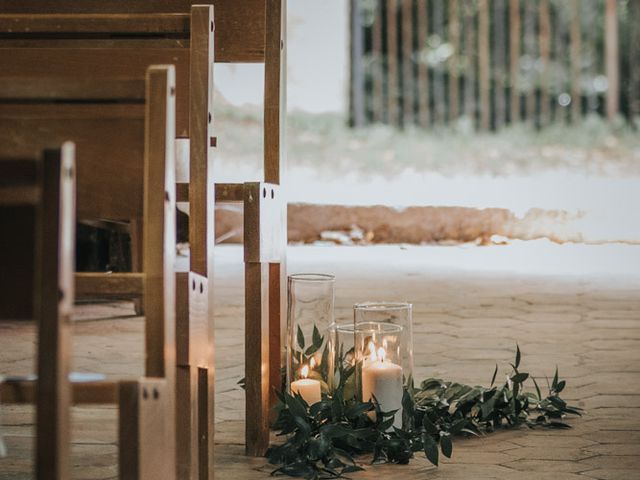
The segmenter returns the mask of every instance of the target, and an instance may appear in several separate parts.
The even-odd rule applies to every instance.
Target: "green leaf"
[[[442,452],[447,458],[451,458],[452,451],[453,447],[450,435],[446,434],[444,434],[443,436],[442,434],[440,441],[440,445]]]
[[[556,368],[554,378],[552,384],[552,389],[555,391],[558,384],[558,368],[556,365]]]
[[[529,376],[529,374],[527,373],[517,373],[511,377],[511,381],[518,384],[523,383]]]
[[[519,367],[521,359],[521,354],[518,343],[516,345],[517,347],[515,361],[515,368],[517,369]]]
[[[428,434],[436,434],[440,431],[439,430],[433,422],[429,419],[427,415],[424,415],[423,420],[422,422],[423,426]]]
[[[309,357],[315,353],[319,348],[314,344],[310,346],[309,346],[305,352],[305,354],[308,358]]]
[[[539,387],[534,377],[531,377],[535,386],[538,400],[542,400],[541,392]]]
[[[467,419],[463,418],[452,424],[448,431],[450,435],[455,435],[461,432],[467,423]]]
[[[563,380],[558,382],[554,390],[555,390],[556,393],[560,393],[565,388],[566,382]]]
[[[438,445],[435,441],[432,436],[424,432],[421,436],[423,447],[426,457],[433,465],[438,466],[439,454]]]
[[[321,336],[319,331],[316,325],[314,324],[312,336],[312,342],[314,346],[318,349],[321,347],[324,340],[323,336]]]
[[[494,372],[492,378],[490,386],[493,387],[496,377],[496,376],[498,372],[498,365],[496,364]]]
[[[300,326],[301,325],[298,325],[297,332],[297,342],[301,350],[304,350],[305,346],[305,342],[304,335]]]

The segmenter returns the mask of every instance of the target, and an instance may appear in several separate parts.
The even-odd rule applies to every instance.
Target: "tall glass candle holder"
[[[326,274],[303,273],[288,276],[288,298],[286,370],[289,393],[301,395],[310,405],[320,400],[321,393],[329,393],[333,372],[333,360],[330,350],[329,340],[334,324],[334,276]]]
[[[412,321],[412,304],[405,302],[366,302],[354,304],[354,325],[373,323],[384,323],[399,326],[401,330],[399,341],[399,346],[400,350],[399,357],[403,371],[403,386],[410,386],[413,381],[413,344]]]
[[[403,343],[403,327],[389,323],[381,322],[361,322],[354,325],[355,336],[356,384],[358,398],[362,401],[371,401],[377,403],[381,411],[386,412],[396,411],[394,418],[393,427],[402,428],[402,400],[404,392],[405,380],[411,374],[403,369],[404,360],[403,355],[406,351],[406,347]]]

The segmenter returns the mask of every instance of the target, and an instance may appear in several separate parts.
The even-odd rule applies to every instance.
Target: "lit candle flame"
[[[310,367],[311,369],[315,368],[316,364],[315,358],[313,356],[310,360]]]
[[[309,374],[309,366],[305,364],[303,366],[301,370],[301,375],[303,378],[307,378]]]
[[[375,345],[371,340],[368,345],[368,346],[370,353],[370,360],[374,363],[377,359]]]
[[[386,354],[385,348],[381,347],[376,351],[376,347],[374,343],[372,342],[373,341],[369,342],[368,346],[370,353],[370,361],[373,362],[377,361],[384,362]]]

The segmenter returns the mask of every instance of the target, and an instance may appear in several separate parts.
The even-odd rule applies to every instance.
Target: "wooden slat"
[[[197,367],[197,385],[198,389],[197,404],[197,423],[198,445],[198,466],[199,478],[203,480],[209,479],[213,480],[214,476],[213,453],[213,449],[214,418],[211,416],[214,411],[212,406],[215,399],[209,395],[214,391],[212,387],[209,383],[212,377],[210,369]]]
[[[24,100],[73,100],[120,101],[127,100],[142,103],[144,99],[144,79],[147,66],[155,64],[175,64],[177,75],[176,84],[177,94],[182,100],[178,103],[177,118],[177,131],[182,136],[188,133],[189,48],[79,48],[78,44],[75,48],[0,48],[0,87],[9,87],[0,92],[0,99],[13,101]],[[139,118],[142,118],[142,110],[138,109]],[[78,158],[85,158],[80,153]]]
[[[551,38],[551,26],[549,0],[540,0],[539,5],[539,44],[541,65],[540,92],[540,125],[547,125],[550,120],[549,87],[549,72],[550,60]]]
[[[215,191],[216,197],[216,202],[240,202],[244,201],[244,184],[240,183],[216,183]]]
[[[277,185],[255,182],[245,183],[244,222],[244,262],[279,262],[284,256],[283,245],[286,234],[282,227],[285,221],[285,209],[281,198],[282,192]]]
[[[520,5],[519,0],[509,0],[509,20],[510,42],[510,67],[509,81],[510,89],[510,123],[518,123],[520,119],[520,101],[519,80],[520,58],[521,53],[520,49],[521,44],[520,40],[521,36]]]
[[[189,28],[189,15],[180,13],[131,14],[127,13],[101,14],[68,13],[64,14],[0,14],[0,34],[28,34],[33,37],[39,34],[80,34],[84,33],[116,35],[129,34],[168,34],[188,36]]]
[[[269,40],[265,42],[266,28],[268,33],[269,23],[269,18],[265,16],[265,8],[270,8],[269,4],[272,0],[213,0],[216,23],[215,34],[215,54],[216,62],[265,62],[265,58],[269,55],[266,51],[269,47]]]
[[[77,159],[77,178],[78,218],[99,218],[123,220],[142,216],[142,174],[143,134],[142,105],[92,105],[74,104],[58,105],[13,104],[0,106],[0,157],[14,154],[32,158],[42,149],[70,139],[76,143]]]
[[[581,37],[580,6],[580,0],[571,0],[570,39],[571,84],[571,120],[575,123],[581,118],[581,82],[582,78],[581,71],[581,47],[582,41]]]
[[[70,416],[71,390],[68,378],[70,367],[71,343],[70,318],[73,306],[74,292],[73,283],[75,232],[75,175],[74,146],[68,142],[61,149],[44,151],[42,186],[42,206],[39,217],[39,227],[36,232],[36,285],[38,337],[37,364],[38,379],[36,401],[36,474],[39,479],[68,479],[70,468]]]
[[[244,184],[240,183],[215,183],[215,203],[238,203],[244,201]],[[177,183],[176,188],[177,202],[189,202],[189,184],[185,183]]]
[[[382,13],[382,2],[376,2],[375,11],[375,15],[372,27],[372,38],[373,70],[372,74],[373,88],[373,99],[372,103],[373,111],[373,121],[377,123],[382,122],[383,116],[383,67],[382,34],[382,24],[383,20]]]
[[[190,365],[207,368],[209,367],[209,356],[211,345],[209,327],[209,283],[207,278],[193,272],[177,274],[177,284],[180,288],[179,297],[181,298],[180,321],[176,321],[176,340],[177,346],[176,361],[179,366],[186,366]],[[187,297],[185,306],[185,292]]]
[[[477,108],[476,103],[476,66],[477,58],[475,16],[474,2],[471,0],[465,0],[464,16],[465,52],[467,59],[465,71],[465,104],[464,106],[465,114],[471,121],[474,126],[476,125]]]
[[[191,22],[192,39],[191,44],[190,79],[190,141],[189,194],[190,209],[189,214],[190,270],[206,277],[212,268],[210,262],[213,257],[213,237],[210,233],[214,224],[214,206],[213,159],[208,139],[213,136],[213,81],[212,70],[214,58],[213,43],[213,9],[209,6],[193,7]]]
[[[40,189],[34,186],[17,185],[15,186],[5,186],[7,187],[0,186],[0,206],[34,205],[36,205],[40,201],[41,195]]]
[[[619,51],[618,28],[617,5],[617,0],[606,0],[605,5],[605,26],[604,31],[605,35],[605,65],[607,81],[608,85],[606,99],[606,111],[608,120],[614,120],[618,114],[619,110],[620,81],[619,64]]]
[[[446,122],[447,105],[445,96],[446,92],[445,72],[444,71],[446,64],[441,65],[437,65],[432,74],[434,112],[434,119],[436,123],[441,125]],[[443,43],[447,41],[445,26],[445,19],[444,4],[445,0],[432,0],[432,25],[433,35],[438,37]]]
[[[175,459],[171,450],[174,428],[172,415],[166,415],[171,411],[173,403],[173,393],[166,380],[160,379],[144,378],[134,382],[121,382],[119,391],[119,478],[123,480],[168,480],[175,479]]]
[[[173,272],[175,253],[175,73],[173,66],[151,66],[147,75],[147,96],[145,129],[144,180],[144,195],[143,270],[146,276],[145,283],[144,307],[146,319],[146,375],[152,377],[166,377],[171,387],[174,373],[175,351],[175,277]]]
[[[277,184],[281,182],[286,162],[285,134],[286,100],[286,0],[266,0],[265,64],[264,101],[264,178],[266,182]]]
[[[494,109],[495,129],[499,129],[504,126],[506,119],[506,98],[505,94],[506,72],[506,55],[507,39],[505,33],[505,0],[494,0],[491,2],[493,9],[493,47],[492,51],[493,57],[493,77]]]
[[[456,120],[459,115],[459,68],[458,64],[459,60],[460,39],[459,5],[457,0],[449,0],[449,42],[452,47],[452,53],[448,61],[449,73],[449,121],[452,122]]]
[[[365,89],[364,43],[364,26],[362,23],[362,17],[361,4],[360,0],[350,0],[350,63],[351,67],[350,74],[350,125],[357,128],[364,126],[366,120]]]
[[[269,294],[268,290],[269,276],[269,265],[264,263],[245,263],[245,327],[246,345],[250,347],[245,349],[246,408],[245,413],[245,450],[248,455],[257,456],[264,456],[269,443],[269,307]]]
[[[72,398],[73,405],[98,404],[114,404],[117,402],[118,382],[112,381],[97,381],[95,382],[71,382]],[[0,403],[7,404],[32,404],[36,402],[36,382],[25,380],[26,381],[4,382],[0,382]]]
[[[640,62],[636,59],[640,58],[640,1],[634,0],[628,3],[629,24],[628,51],[629,79],[628,86],[629,112],[629,118],[635,118],[640,115],[640,95],[637,93],[640,92]]]
[[[421,126],[426,128],[429,124],[430,120],[429,97],[429,89],[428,66],[425,53],[427,50],[428,19],[427,1],[417,1],[418,29],[418,46],[419,56],[418,73],[419,121]]]
[[[413,87],[414,83],[413,64],[413,0],[402,0],[402,57],[403,79],[403,125],[406,127],[414,123],[414,102]]]
[[[76,297],[81,298],[133,298],[142,296],[144,292],[145,276],[143,273],[106,273],[84,272],[77,272],[75,275],[75,281]]]
[[[215,44],[216,62],[263,62],[265,57],[265,10],[266,0],[212,0],[216,13]],[[117,0],[106,2],[99,0],[87,0],[82,3],[82,13],[86,15],[107,14],[124,14],[130,15],[145,14],[189,14],[192,2],[187,0],[163,0],[151,2],[140,0],[135,1]],[[37,0],[1,0],[0,10],[4,15],[27,14],[78,14],[78,3],[68,0],[52,1],[44,2]],[[181,20],[168,20],[168,15],[160,22],[156,16],[156,22],[165,24],[169,29],[169,33],[174,32]],[[151,22],[147,27],[131,25],[131,29],[153,28]],[[170,63],[166,61],[153,63]]]
[[[398,90],[397,51],[397,0],[386,0],[387,14],[387,33],[386,37],[387,65],[387,123],[391,125],[397,125],[398,117]]]
[[[277,411],[274,407],[278,401],[276,392],[280,391],[283,382],[282,375],[282,367],[286,367],[286,355],[287,299],[287,277],[286,258],[283,258],[279,263],[269,263],[269,378],[270,390],[271,422],[276,420],[275,416]]]
[[[523,37],[525,54],[534,59],[539,55],[536,47],[536,12],[537,2],[533,1],[526,1],[524,4],[524,33]],[[525,120],[534,124],[536,123],[536,79],[533,72],[529,71],[526,91],[525,108]]]
[[[484,130],[489,130],[490,126],[491,113],[490,106],[490,60],[489,37],[489,9],[487,0],[479,0],[478,5],[479,16],[478,25],[478,45],[479,77],[480,117],[480,127]]]

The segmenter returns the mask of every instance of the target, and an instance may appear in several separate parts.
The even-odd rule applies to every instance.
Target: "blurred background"
[[[456,242],[499,243],[514,239],[548,238],[558,242],[640,242],[640,134],[640,0],[295,0],[288,3],[288,117],[287,121],[289,222],[290,241],[352,243],[385,242]],[[218,146],[215,165],[218,182],[261,177],[262,66],[215,64]],[[219,240],[241,241],[241,216],[232,209],[218,212]]]

